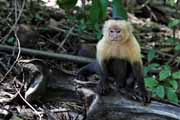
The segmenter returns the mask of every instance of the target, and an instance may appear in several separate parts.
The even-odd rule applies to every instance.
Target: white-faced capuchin
[[[132,32],[133,32],[133,29],[129,22],[122,20],[111,19],[106,21],[103,27],[103,38],[98,42],[97,47],[97,54],[96,52],[97,63],[92,63],[82,68],[77,75],[78,79],[82,79],[80,77],[81,75],[86,76],[96,73],[100,74],[101,78],[98,87],[98,92],[101,94],[105,94],[105,93],[108,89],[108,77],[111,76],[115,81],[118,88],[123,88],[134,89],[134,86],[137,85],[144,102],[149,102],[149,98],[146,91],[144,83],[143,70],[143,65],[141,57],[141,53],[139,44],[136,39]]]

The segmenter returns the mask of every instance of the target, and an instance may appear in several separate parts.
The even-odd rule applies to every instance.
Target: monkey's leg
[[[110,72],[115,80],[116,84],[117,82],[117,87],[120,88],[125,88],[126,86],[127,74],[128,76],[127,70],[127,66],[128,62],[126,60],[116,59],[112,59],[110,60],[110,64],[109,68]]]
[[[149,102],[150,100],[150,96],[149,98],[148,93],[145,87],[143,73],[143,68],[141,63],[139,62],[134,63],[132,65],[133,75],[137,83],[138,87],[138,91],[140,95],[141,96],[142,96],[144,102]]]
[[[135,79],[133,75],[132,71],[127,71],[129,72],[130,72],[130,73],[126,80],[126,89],[129,90],[134,90],[135,84]]]
[[[94,74],[100,74],[100,70],[101,72],[99,64],[96,62],[92,63],[91,63],[83,67],[79,70],[77,74],[76,79],[81,80],[87,80],[87,77]]]

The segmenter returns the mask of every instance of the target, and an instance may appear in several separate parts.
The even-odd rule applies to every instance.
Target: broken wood
[[[86,106],[86,119],[89,120],[118,120],[120,119],[125,120],[123,119],[130,120],[152,120],[156,119],[161,120],[180,120],[180,106],[176,105],[170,103],[157,100],[152,100],[150,103],[146,104],[141,103],[141,102],[130,99],[125,95],[120,94],[119,92],[115,92],[113,91],[112,93],[105,96],[100,96],[93,91],[94,88],[88,88],[80,87],[75,90],[75,88],[74,91],[76,94],[76,90],[80,93],[83,94],[83,98],[84,102],[89,106]],[[71,80],[69,79],[71,82],[67,82],[72,84],[72,85],[71,85],[66,86],[67,80],[58,81],[62,83],[60,84],[56,84],[56,89],[62,89],[59,92],[71,91],[72,92],[75,87],[74,85],[77,84],[77,81],[73,81],[75,82],[74,84],[71,78]],[[49,88],[53,87],[53,89],[55,89],[53,84],[53,86],[49,86]],[[95,88],[96,84],[94,83],[93,83]],[[81,86],[85,83],[83,83],[82,81]],[[77,95],[75,94],[71,93],[73,94],[71,95]],[[93,85],[90,82],[91,86]],[[87,86],[88,83],[85,84]],[[89,101],[89,103],[85,102]],[[73,96],[76,97],[78,96]]]
[[[156,101],[158,100],[153,100],[149,103],[144,105],[144,104],[134,100],[128,99],[124,96],[123,96],[119,93],[113,93],[109,95],[105,96],[98,96],[96,93],[92,92],[92,90],[84,88],[80,88],[79,91],[83,92],[85,96],[89,97],[89,93],[94,99],[87,112],[87,119],[90,120],[115,120],[123,119],[130,120],[144,120],[146,119],[151,120],[155,119],[162,120],[170,120],[168,119],[175,120],[180,120],[180,115],[179,110],[180,112],[180,106],[173,105],[169,103],[162,102]]]

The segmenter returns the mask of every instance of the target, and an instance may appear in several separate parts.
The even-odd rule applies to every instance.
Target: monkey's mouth
[[[115,36],[117,37],[112,37],[111,41],[117,41],[121,40],[121,36]]]

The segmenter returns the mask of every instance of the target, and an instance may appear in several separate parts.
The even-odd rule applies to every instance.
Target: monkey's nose
[[[117,37],[117,33],[112,33],[111,36],[113,40],[117,39],[118,35]]]

